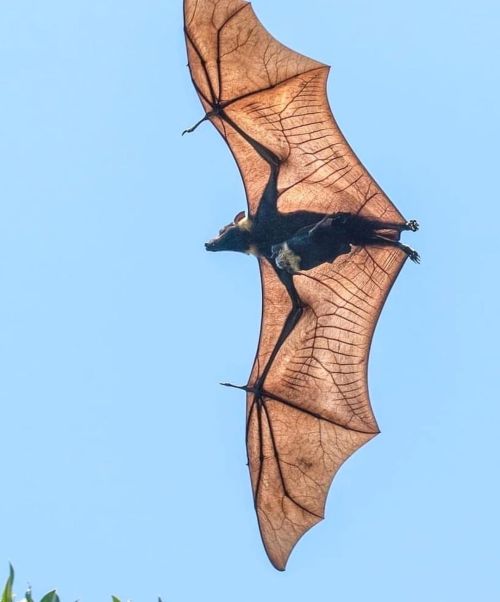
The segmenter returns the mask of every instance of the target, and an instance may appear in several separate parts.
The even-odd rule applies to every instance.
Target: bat
[[[368,355],[375,326],[388,293],[407,258],[419,262],[418,253],[400,241],[402,231],[417,231],[417,221],[406,221],[356,157],[341,132],[329,108],[326,89],[329,67],[288,49],[272,37],[259,22],[250,4],[242,0],[184,0],[185,32],[190,75],[205,112],[203,119],[184,133],[194,131],[203,121],[210,121],[228,144],[240,171],[247,196],[247,212],[241,212],[205,246],[208,251],[234,251],[256,255],[260,268],[263,304],[260,338],[254,363],[247,385],[238,388],[246,391],[247,407],[246,447],[254,500],[262,540],[269,558],[276,569],[284,571],[292,549],[303,534],[324,518],[325,504],[333,477],[348,457],[380,432],[370,405],[367,378]]]

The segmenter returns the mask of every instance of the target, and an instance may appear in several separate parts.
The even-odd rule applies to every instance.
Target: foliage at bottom
[[[13,591],[15,573],[11,564],[8,578],[0,598],[0,602],[15,602],[15,597]],[[60,598],[57,594],[56,589],[46,594],[39,602],[60,602]],[[17,602],[35,602],[31,593],[31,587],[26,592],[23,599]],[[122,602],[116,596],[112,596],[112,602]],[[162,602],[160,597],[157,602]]]

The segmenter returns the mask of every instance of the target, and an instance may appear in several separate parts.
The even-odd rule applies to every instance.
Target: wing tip
[[[324,510],[322,516],[316,515],[318,520],[312,524],[296,537],[295,541],[285,550],[283,549],[279,549],[280,554],[273,553],[270,546],[268,546],[261,529],[262,540],[264,544],[264,548],[270,562],[276,570],[283,573],[287,570],[288,563],[295,548],[301,539],[315,526],[324,520]],[[260,521],[259,523],[259,529],[260,527]]]
[[[287,564],[288,562],[288,558],[287,561],[282,565],[280,565],[276,563],[271,560],[271,563],[276,570],[281,573],[287,572],[286,571]]]
[[[265,546],[265,550],[269,560],[275,570],[276,569],[278,572],[282,573],[286,572],[287,566],[294,546],[289,550],[287,556],[280,560],[275,559],[271,554],[270,550],[267,549],[267,546]]]

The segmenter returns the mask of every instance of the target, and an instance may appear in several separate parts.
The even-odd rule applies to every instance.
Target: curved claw
[[[220,385],[225,387],[238,389],[241,390],[248,392],[249,390],[248,386],[240,386],[229,383],[220,383]]]
[[[182,136],[186,135],[184,134],[189,134],[194,132],[197,128],[209,118],[209,114],[206,114],[202,119],[193,126],[192,127],[187,129],[182,132]]]
[[[408,253],[409,258],[415,263],[419,264],[421,263],[421,259],[419,253],[416,251],[412,249],[410,249],[410,251]]]
[[[406,225],[409,231],[416,232],[419,230],[420,226],[417,220],[409,220]]]

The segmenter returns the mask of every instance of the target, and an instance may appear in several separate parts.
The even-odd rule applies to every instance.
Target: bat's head
[[[233,222],[227,225],[220,230],[218,236],[205,244],[206,250],[211,252],[226,251],[232,251],[248,253],[251,246],[251,227],[252,223],[250,219],[246,217],[245,212],[241,212],[235,217]]]

